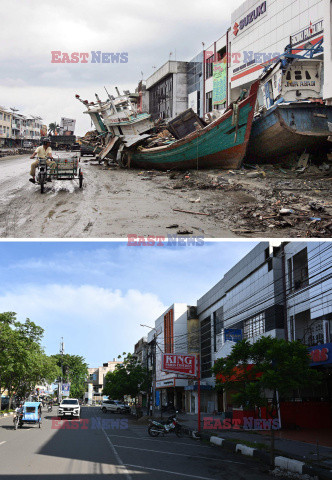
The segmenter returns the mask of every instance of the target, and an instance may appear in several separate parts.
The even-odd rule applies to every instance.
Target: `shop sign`
[[[156,381],[156,388],[163,388],[168,387],[175,386],[174,380],[176,380],[173,377],[172,379],[166,380],[164,380]]]
[[[251,12],[238,23],[236,21],[233,27],[233,33],[235,37],[246,27],[252,23],[267,11],[267,3],[265,0],[264,2]]]
[[[162,361],[162,370],[166,372],[171,372],[184,374],[192,376],[196,376],[196,355],[188,355],[182,354],[184,355],[174,354],[163,354]]]
[[[320,20],[313,24],[310,20],[310,25],[304,29],[291,36],[291,44],[293,47],[301,43],[305,42],[322,33],[323,33],[323,20]]]
[[[241,341],[242,339],[242,330],[240,329],[224,329],[224,339],[225,343],[228,339],[228,341],[236,342],[236,343]]]
[[[311,366],[327,364],[331,364],[332,362],[332,343],[328,343],[328,344],[319,345],[312,347],[309,348],[309,353],[311,361]]]

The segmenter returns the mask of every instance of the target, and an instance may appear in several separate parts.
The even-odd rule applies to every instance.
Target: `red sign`
[[[310,356],[313,363],[320,362],[326,362],[328,359],[328,355],[329,351],[328,348],[323,348],[321,349],[315,349],[310,352]]]
[[[162,370],[166,372],[172,372],[184,374],[192,376],[196,376],[196,355],[163,354],[162,363]]]

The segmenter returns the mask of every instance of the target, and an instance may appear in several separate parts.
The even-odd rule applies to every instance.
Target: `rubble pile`
[[[160,132],[153,136],[148,138],[146,144],[142,147],[137,148],[139,149],[146,148],[150,148],[157,147],[169,144],[174,142],[175,140],[174,136],[166,129],[164,129],[160,131]]]

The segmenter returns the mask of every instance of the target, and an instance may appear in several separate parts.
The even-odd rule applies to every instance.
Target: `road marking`
[[[157,442],[167,443],[171,444],[182,445],[186,445],[191,447],[207,448],[211,449],[211,447],[210,446],[200,445],[194,445],[189,442],[188,443],[182,442],[164,440],[141,437],[137,436],[138,437],[111,434],[110,436],[112,437],[129,438],[139,440]]]
[[[193,478],[201,480],[214,480],[214,479],[206,477],[197,476],[188,474],[171,471],[164,470],[160,469],[150,468],[152,467],[146,467],[137,465],[125,464],[128,467],[136,468],[140,468],[144,470],[148,470],[165,473],[173,475],[183,476],[186,477]]]
[[[6,441],[2,441],[1,443],[0,441],[0,445],[4,444],[5,442],[6,444]]]
[[[115,447],[128,449],[132,449],[142,451],[157,453],[161,453],[163,454],[179,456],[188,457],[193,457],[193,454],[185,454],[170,452],[163,450],[163,451],[147,449],[137,448],[139,447],[133,447],[118,445],[114,444],[113,446]],[[196,455],[194,456],[203,459],[213,460],[220,461],[230,463],[235,463],[244,465],[244,463],[242,462],[238,462],[229,460],[225,460],[221,458],[216,458],[204,456],[200,456]]]
[[[127,480],[132,480],[132,478],[121,459],[119,455],[116,451],[113,445],[113,444],[103,428],[101,428],[101,429],[109,444],[118,463],[123,470],[123,472],[122,472],[125,476]],[[97,417],[93,416],[95,417],[97,421]]]

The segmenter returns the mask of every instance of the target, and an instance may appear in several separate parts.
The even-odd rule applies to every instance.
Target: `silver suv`
[[[118,413],[130,413],[130,408],[129,406],[124,404],[119,401],[115,400],[103,400],[101,407],[102,412],[105,413],[109,412]]]

